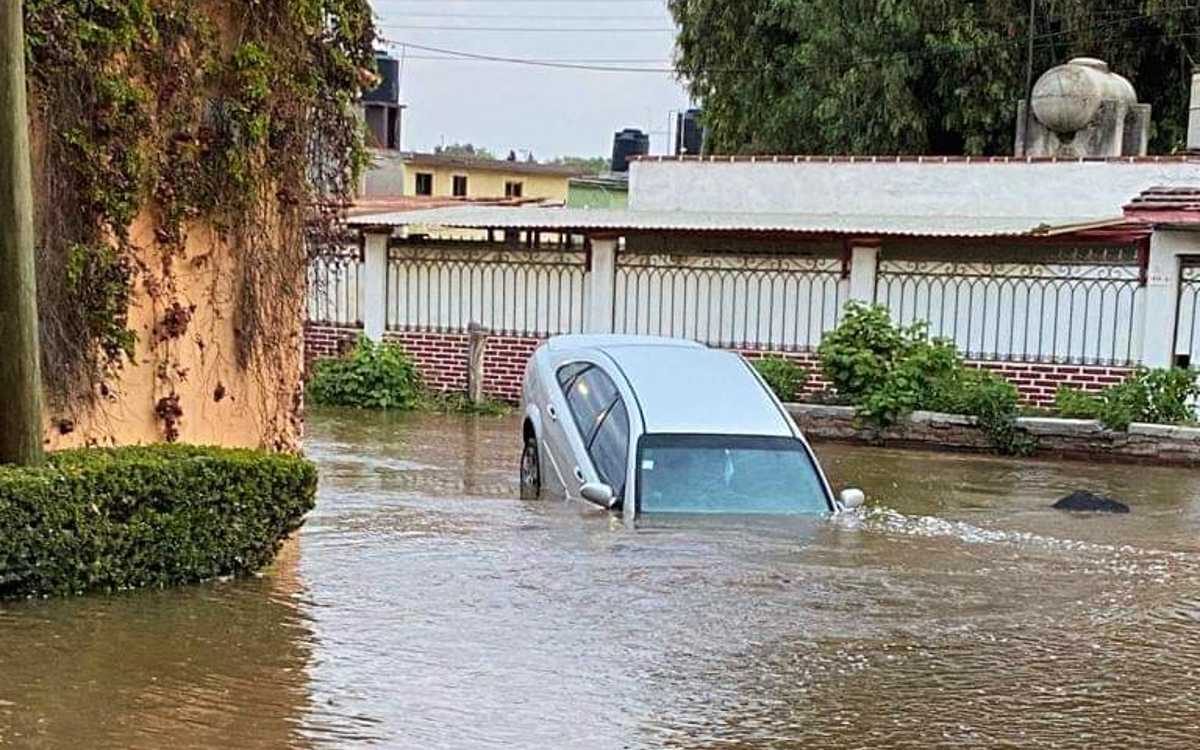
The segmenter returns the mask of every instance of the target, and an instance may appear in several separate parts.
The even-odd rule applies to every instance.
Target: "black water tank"
[[[379,86],[363,95],[363,101],[391,104],[399,103],[400,96],[399,61],[383,52],[377,52],[375,58],[376,72],[381,80]]]
[[[627,172],[629,167],[629,161],[632,157],[649,154],[650,145],[649,135],[637,129],[625,129],[615,134],[614,141],[611,168],[613,172]]]
[[[675,150],[676,155],[701,155],[703,146],[704,132],[700,120],[701,111],[697,109],[690,109],[685,112],[678,113]]]

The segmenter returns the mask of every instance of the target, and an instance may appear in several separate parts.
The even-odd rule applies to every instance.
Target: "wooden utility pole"
[[[21,0],[0,0],[0,463],[35,464],[42,462],[42,394],[36,296],[30,150],[26,102],[25,51]]]

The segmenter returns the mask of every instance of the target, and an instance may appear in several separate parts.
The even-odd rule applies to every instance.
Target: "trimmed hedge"
[[[115,591],[149,586],[162,587],[251,572],[271,562],[283,539],[300,527],[305,514],[314,506],[317,480],[315,466],[300,457],[251,451],[181,445],[159,445],[143,447],[71,450],[53,453],[44,467],[0,467],[0,598],[78,594],[87,591]]]

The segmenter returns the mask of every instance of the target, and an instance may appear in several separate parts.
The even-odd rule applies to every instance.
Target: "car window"
[[[576,377],[583,372],[594,366],[585,362],[579,362],[566,365],[560,368],[557,372],[557,376],[560,387],[565,390],[570,387]]]
[[[590,367],[577,376],[569,386],[566,395],[568,403],[585,446],[589,445],[603,416],[618,399],[618,391],[611,379],[598,368]]]
[[[591,444],[589,452],[596,470],[602,480],[611,486],[618,497],[622,495],[625,483],[629,441],[629,426],[627,410],[623,402],[619,398],[603,418]]]
[[[790,438],[714,435],[654,435],[645,435],[640,442],[638,460],[638,490],[639,511],[646,513],[686,513],[785,514],[823,513],[830,510],[825,487],[807,449],[797,440]]]

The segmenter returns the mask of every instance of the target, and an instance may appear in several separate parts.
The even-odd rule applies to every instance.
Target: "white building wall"
[[[1148,187],[1194,185],[1200,183],[1200,161],[1083,162],[898,162],[894,160],[871,163],[817,161],[793,163],[759,162],[647,161],[634,162],[631,167],[629,206],[634,210],[781,212],[891,216],[1009,216],[1072,220],[1121,216],[1123,207]]]

